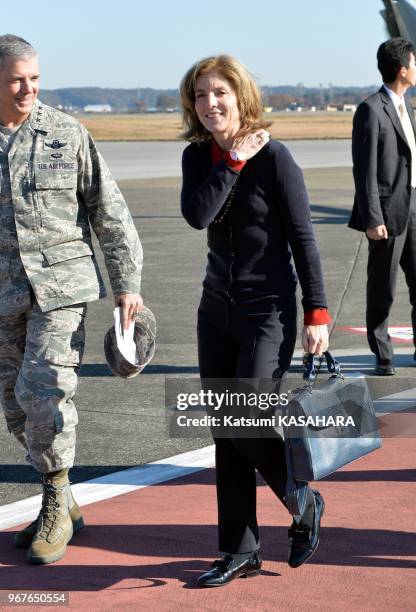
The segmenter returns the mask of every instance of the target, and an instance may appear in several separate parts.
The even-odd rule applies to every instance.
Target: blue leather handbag
[[[364,378],[346,378],[341,374],[340,367],[330,353],[324,353],[330,377],[319,389],[314,386],[317,378],[314,355],[305,356],[303,377],[306,382],[305,386],[291,394],[285,412],[289,424],[283,424],[283,431],[288,477],[286,496],[286,503],[291,514],[301,516],[305,508],[307,482],[321,479],[345,465],[375,450],[382,445],[370,392]]]

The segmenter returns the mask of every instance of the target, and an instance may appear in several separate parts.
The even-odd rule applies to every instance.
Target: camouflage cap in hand
[[[156,320],[151,310],[144,305],[143,308],[135,317],[134,324],[133,340],[136,346],[136,365],[132,364],[123,356],[118,347],[114,325],[107,331],[104,340],[104,350],[107,363],[113,374],[122,378],[128,379],[137,376],[151,360],[154,354],[155,349],[156,329]]]

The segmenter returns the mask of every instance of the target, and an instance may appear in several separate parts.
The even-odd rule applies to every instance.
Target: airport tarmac
[[[116,180],[123,180],[168,177],[179,177],[181,173],[181,155],[186,143],[182,141],[169,141],[165,142],[98,142],[97,145],[107,162]],[[351,166],[351,140],[297,140],[285,142],[292,154],[302,168],[337,167],[346,167]]]
[[[87,325],[87,344],[76,402],[79,414],[78,439],[76,465],[71,472],[72,482],[79,483],[106,475],[105,487],[125,485],[123,469],[144,465],[147,474],[151,463],[162,459],[171,469],[177,455],[208,447],[200,468],[212,466],[211,439],[170,439],[167,433],[164,404],[165,376],[198,376],[195,321],[206,257],[206,235],[187,226],[179,211],[180,178],[174,177],[158,178],[120,180],[119,184],[128,202],[143,243],[145,257],[142,293],[145,301],[155,314],[158,322],[157,350],[152,362],[139,377],[127,382],[113,377],[106,366],[102,347],[104,335],[112,320],[113,303],[111,297],[89,305]],[[407,390],[406,408],[416,407],[416,372],[411,339],[405,332],[395,340],[397,375],[387,379],[371,376],[373,360],[361,329],[364,325],[366,242],[362,235],[346,228],[353,197],[351,168],[341,167],[305,168],[305,177],[310,196],[313,221],[322,257],[329,307],[333,320],[331,347],[347,373],[362,372],[366,377],[375,399],[393,395],[393,401],[397,403],[397,394]],[[2,422],[0,428],[0,492],[3,508],[40,492],[37,478]],[[386,444],[384,464],[380,454],[376,469],[383,469],[387,477],[401,446],[409,448],[400,468],[408,472],[405,492],[400,478],[377,492],[385,506],[390,499],[406,499],[405,506],[415,508],[414,465],[405,463],[412,457],[413,439],[400,440],[402,433]],[[390,325],[406,328],[410,327],[410,309],[404,277],[400,275]],[[154,520],[141,514],[149,509],[149,494],[158,505],[163,503],[156,486],[134,492],[135,507],[131,506],[131,513],[138,513],[144,522]],[[337,498],[339,518],[344,522],[348,508],[342,505],[342,477],[332,489],[325,483],[327,490]],[[203,541],[215,538],[215,514],[204,517],[211,526]],[[2,535],[1,565],[9,565],[6,549],[8,533]],[[300,346],[298,342],[292,371],[300,376]],[[24,559],[12,558],[17,570],[24,572]],[[364,522],[379,528],[376,509],[373,524],[367,514]],[[337,567],[333,549],[330,563],[339,572],[349,569]],[[83,591],[96,590],[85,578]],[[334,547],[342,535],[334,532],[331,540]],[[204,483],[213,486],[212,475],[202,477]],[[268,604],[256,609],[271,610],[274,604],[270,599]],[[204,518],[190,517],[185,522],[203,522]],[[180,486],[174,486],[169,491],[180,495]],[[206,554],[215,554],[215,540]],[[91,522],[94,512],[92,505],[87,507]],[[121,509],[123,495],[114,498]],[[190,472],[173,472],[170,479]],[[204,606],[200,601],[196,609],[218,609]],[[402,523],[401,533],[413,525]],[[393,517],[389,526],[393,535],[395,526]],[[8,587],[0,577],[0,590]],[[407,550],[408,563],[415,557]],[[55,584],[62,574],[53,573]],[[167,601],[157,609],[168,609]],[[390,553],[400,557],[400,549]],[[174,482],[187,485],[187,479]],[[105,535],[96,531],[99,541]],[[99,515],[101,520],[110,507]],[[139,495],[144,494],[142,508]],[[3,514],[0,506],[0,528]],[[77,562],[71,557],[71,568]],[[77,540],[82,547],[82,534]],[[376,491],[369,487],[369,495]],[[197,512],[198,503],[191,511]]]

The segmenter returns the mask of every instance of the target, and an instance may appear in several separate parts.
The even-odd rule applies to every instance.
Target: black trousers
[[[271,296],[236,304],[229,299],[219,296],[203,295],[198,312],[198,343],[199,365],[201,378],[281,378],[288,369],[294,351],[296,336],[296,301],[294,295],[284,299]],[[216,473],[219,533],[219,550],[224,553],[244,553],[259,549],[259,535],[256,514],[256,468],[283,504],[286,485],[286,463],[282,438],[214,438],[216,449]],[[310,489],[308,506],[313,506],[313,495]]]
[[[369,240],[369,250],[367,272],[367,309],[366,313],[367,335],[370,348],[379,360],[392,360],[393,351],[388,331],[388,319],[391,307],[394,299],[399,266],[403,269],[409,290],[409,296],[412,309],[411,315],[414,341],[416,347],[416,190],[412,189],[412,194],[409,217],[407,227],[401,235],[381,240]]]

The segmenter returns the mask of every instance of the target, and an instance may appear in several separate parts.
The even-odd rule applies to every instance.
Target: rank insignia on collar
[[[62,142],[57,139],[55,139],[50,143],[45,142],[45,145],[50,148],[55,149],[59,149],[66,146],[67,143],[66,142]]]

